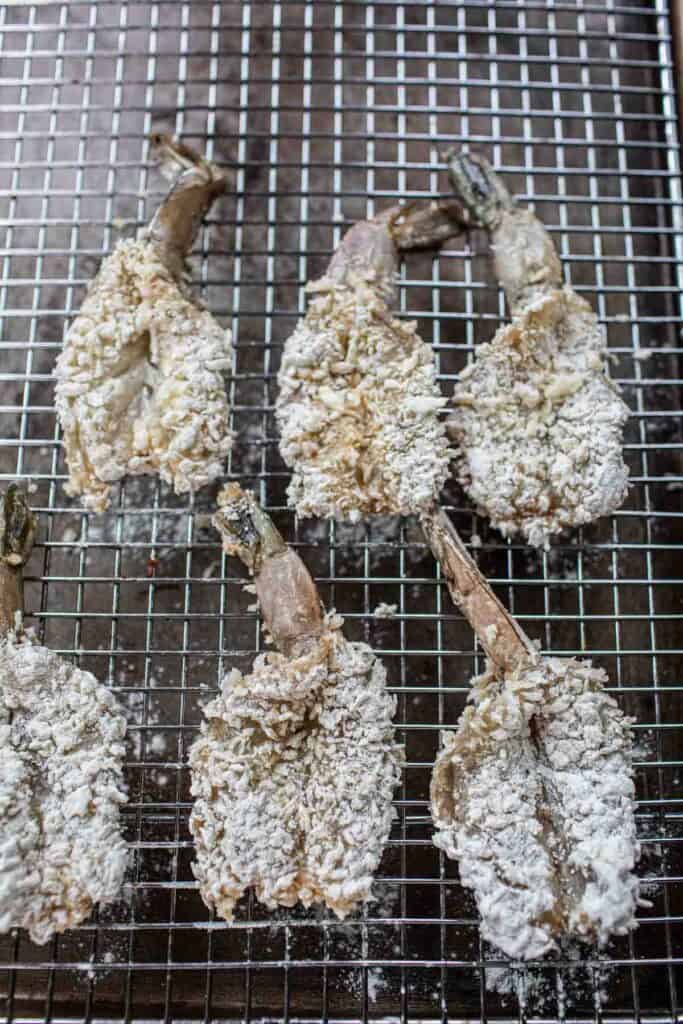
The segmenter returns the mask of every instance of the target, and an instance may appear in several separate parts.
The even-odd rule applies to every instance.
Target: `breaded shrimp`
[[[454,731],[444,731],[430,786],[436,845],[459,862],[461,882],[473,890],[481,918],[481,936],[513,958],[532,959],[552,950],[565,935],[604,945],[611,935],[622,935],[636,926],[635,911],[639,902],[639,882],[633,871],[640,853],[636,832],[630,722],[604,688],[608,676],[588,661],[542,657],[496,597],[467,553],[444,511],[435,511],[422,518],[423,530],[442,569],[453,599],[470,622],[488,657],[486,673],[474,679],[470,702]]]
[[[103,263],[64,342],[56,367],[56,406],[62,428],[69,474],[67,493],[83,496],[85,506],[101,512],[108,506],[112,485],[128,474],[158,474],[179,493],[197,490],[221,474],[223,460],[232,444],[223,372],[230,368],[231,336],[191,295],[184,280],[185,262],[201,220],[216,198],[225,191],[226,179],[219,169],[182,144],[165,136],[154,136],[155,146],[164,163],[183,170],[140,240],[123,240]]]
[[[355,521],[373,514],[413,514],[433,504],[448,475],[450,456],[445,430],[439,415],[446,402],[439,390],[432,350],[417,336],[416,325],[393,318],[391,310],[396,298],[395,280],[400,250],[436,245],[458,229],[453,204],[415,204],[402,208],[395,207],[370,220],[358,223],[348,231],[332,258],[324,278],[307,285],[312,298],[307,313],[286,342],[280,368],[276,414],[281,436],[280,451],[293,476],[288,489],[289,503],[303,516],[333,517]]]
[[[347,642],[342,633],[343,620],[332,613],[324,615],[314,583],[300,558],[287,545],[252,495],[231,483],[221,492],[214,522],[223,537],[224,550],[240,558],[254,576],[263,622],[279,651],[258,656],[250,676],[233,669],[223,681],[220,694],[205,708],[200,737],[194,742],[189,755],[194,803],[189,825],[197,848],[193,868],[204,902],[229,921],[242,894],[251,888],[266,906],[323,903],[342,918],[371,897],[373,878],[387,840],[393,815],[392,794],[399,779],[403,751],[395,744],[392,719],[396,701],[386,691],[386,672],[367,644]]]
[[[476,505],[506,537],[521,534],[534,546],[546,545],[550,536],[568,527],[588,523],[617,509],[625,499],[629,477],[622,453],[623,429],[630,412],[604,371],[605,333],[589,304],[569,287],[563,287],[560,262],[548,232],[531,210],[519,208],[484,158],[461,153],[450,157],[449,172],[453,188],[474,222],[490,233],[495,273],[505,292],[512,316],[511,323],[501,328],[490,343],[479,345],[474,362],[462,372],[454,391],[448,429],[456,448],[455,466],[458,479]]]
[[[12,486],[0,500],[0,933],[16,927],[26,928],[33,942],[41,943],[86,919],[95,904],[113,901],[119,894],[127,864],[127,849],[121,834],[120,807],[126,800],[123,778],[125,719],[113,695],[88,672],[78,669],[23,634],[21,618],[23,606],[22,568],[31,553],[35,521],[22,493]]]

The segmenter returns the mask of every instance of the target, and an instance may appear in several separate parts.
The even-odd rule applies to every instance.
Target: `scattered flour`
[[[156,755],[160,755],[166,752],[167,746],[166,736],[161,732],[155,732],[152,736],[147,745],[149,751]]]
[[[608,997],[607,987],[613,970],[607,963],[596,962],[592,957],[590,963],[582,961],[582,953],[578,946],[569,943],[562,946],[562,956],[564,960],[574,960],[576,965],[562,966],[547,962],[542,968],[513,962],[504,967],[485,967],[485,983],[488,991],[515,999],[521,1011],[530,1014],[545,1011],[545,1015],[556,1006],[561,1010],[563,1020],[569,1008],[578,1001],[585,1002],[597,998],[601,1005],[606,1004]]]
[[[381,884],[376,886],[376,894],[370,906],[370,912],[373,917],[380,918],[387,918],[400,917],[401,913],[400,907],[401,895],[401,889],[399,884],[384,880]]]
[[[194,531],[190,524],[190,514],[186,508],[157,514],[151,506],[154,499],[149,481],[139,478],[132,478],[125,481],[125,507],[115,513],[111,510],[102,514],[88,514],[87,519],[87,544],[94,545],[105,543],[116,543],[119,539],[123,545],[155,545],[156,556],[160,561],[171,556],[178,547],[197,539],[197,516],[194,517]],[[149,547],[140,547],[139,555],[146,561],[149,556]],[[129,550],[128,558],[134,553]]]
[[[369,968],[367,971],[367,993],[369,1002],[375,1003],[380,995],[387,989],[387,980],[381,968]]]

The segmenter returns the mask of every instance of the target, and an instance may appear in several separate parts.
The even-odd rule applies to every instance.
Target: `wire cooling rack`
[[[683,261],[681,189],[669,17],[666,2],[484,2],[125,3],[1,5],[0,206],[2,237],[0,406],[2,478],[26,480],[42,524],[29,575],[28,610],[41,639],[113,685],[130,718],[126,831],[133,857],[123,899],[42,948],[20,933],[0,938],[0,986],[3,1020],[427,1020],[674,1021],[677,1017],[676,973],[682,961],[681,851],[681,377],[679,339]],[[455,723],[482,655],[450,602],[414,524],[392,520],[355,527],[296,521],[284,502],[287,474],[279,457],[272,413],[276,372],[283,343],[305,305],[304,283],[320,273],[346,225],[397,200],[447,192],[441,154],[449,144],[469,144],[490,157],[524,201],[534,204],[558,243],[567,279],[593,304],[608,330],[614,373],[632,410],[625,449],[633,481],[629,499],[617,515],[557,541],[546,554],[503,541],[476,518],[455,486],[446,495],[453,516],[501,596],[548,652],[588,655],[607,669],[622,708],[637,717],[638,816],[650,907],[640,912],[640,929],[601,952],[572,948],[537,965],[511,965],[480,940],[472,897],[431,841],[427,787],[441,727]],[[344,924],[318,910],[269,913],[254,900],[243,901],[233,927],[208,916],[192,877],[186,751],[224,666],[248,667],[263,640],[238,568],[222,557],[208,521],[216,489],[180,500],[153,479],[123,483],[106,515],[87,514],[64,493],[65,469],[53,407],[52,371],[63,333],[102,257],[149,218],[165,186],[147,163],[150,130],[172,130],[228,166],[233,184],[201,232],[194,271],[206,303],[234,332],[237,356],[229,385],[239,440],[225,472],[254,487],[315,574],[327,603],[345,614],[349,635],[372,642],[387,665],[408,762],[373,904]],[[505,317],[502,297],[494,285],[483,235],[456,238],[438,257],[415,256],[402,267],[401,310],[435,347],[443,390]],[[372,615],[381,601],[398,606],[394,619]]]

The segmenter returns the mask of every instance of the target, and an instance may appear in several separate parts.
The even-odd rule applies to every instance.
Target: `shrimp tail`
[[[455,528],[443,509],[433,509],[421,516],[421,526],[430,547],[440,566],[453,601],[469,622],[491,661],[503,670],[513,669],[537,653],[531,641],[516,621],[498,599],[466,549]]]
[[[417,200],[402,206],[392,206],[369,220],[358,222],[350,228],[335,251],[326,272],[326,277],[337,285],[352,287],[355,280],[362,279],[372,282],[378,293],[392,306],[396,298],[395,278],[398,269],[400,252],[417,249],[436,248],[463,228],[464,222],[460,205],[454,200],[425,201]]]
[[[484,157],[473,154],[451,152],[448,156],[449,178],[455,194],[473,219],[473,226],[483,227],[490,233],[495,273],[505,293],[512,315],[517,315],[537,300],[562,286],[562,269],[554,244],[547,230],[531,210],[517,206],[507,189]]]
[[[259,505],[251,492],[245,491],[234,482],[225,486],[218,497],[219,508],[213,518],[213,524],[221,535],[225,552],[239,558],[253,575],[262,618],[278,649],[287,655],[303,653],[308,645],[322,633],[324,622],[321,603],[313,580],[299,556],[289,548],[270,518]]]
[[[157,245],[167,266],[177,277],[183,272],[185,258],[192,246],[202,220],[216,199],[226,191],[228,180],[223,171],[182,142],[169,135],[156,133],[151,136],[152,152],[160,164],[160,168],[165,177],[175,180],[168,194],[156,212],[145,234]]]
[[[447,156],[449,180],[456,196],[462,204],[475,225],[494,230],[499,225],[504,212],[514,210],[515,203],[506,187],[485,158],[477,155],[450,150]]]
[[[398,208],[390,222],[390,230],[395,244],[400,251],[436,248],[453,236],[461,232],[468,224],[460,204],[455,200],[440,199],[432,201],[415,200]]]
[[[0,637],[18,629],[23,611],[23,569],[32,551],[35,534],[36,521],[23,492],[15,485],[10,485],[0,499]]]

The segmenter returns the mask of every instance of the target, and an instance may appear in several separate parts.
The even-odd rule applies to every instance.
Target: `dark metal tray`
[[[6,1020],[548,1020],[673,1021],[677,1014],[675,975],[681,961],[681,522],[681,186],[669,14],[665,0],[653,2],[307,2],[74,2],[0,6],[0,341],[0,468],[3,478],[31,480],[42,525],[27,596],[32,620],[44,641],[110,682],[129,710],[129,803],[124,820],[134,862],[123,900],[74,931],[41,948],[20,934],[0,938],[0,1014]],[[474,905],[456,870],[432,845],[426,795],[440,727],[455,723],[482,655],[440,583],[416,526],[398,520],[354,528],[296,521],[285,505],[286,470],[279,457],[272,407],[281,346],[305,305],[304,283],[321,272],[345,225],[396,200],[448,191],[440,154],[451,143],[467,143],[488,155],[552,229],[568,276],[607,326],[616,377],[633,412],[626,442],[633,489],[619,514],[556,542],[546,554],[500,541],[452,486],[446,499],[466,540],[476,531],[483,541],[475,554],[499,593],[548,652],[587,654],[607,669],[622,706],[637,718],[639,819],[652,909],[642,910],[639,930],[601,952],[577,949],[528,967],[510,965],[480,941]],[[164,186],[146,162],[151,129],[173,130],[232,167],[232,185],[202,232],[194,268],[207,304],[235,332],[236,358],[230,386],[239,441],[226,470],[256,488],[319,580],[328,604],[346,615],[349,633],[382,651],[399,701],[398,720],[409,758],[392,835],[376,884],[377,902],[344,924],[318,911],[269,913],[255,901],[243,902],[235,926],[208,918],[191,873],[187,749],[223,666],[248,666],[263,641],[237,566],[223,559],[207,520],[216,489],[182,501],[151,479],[124,483],[106,516],[87,515],[64,492],[65,469],[53,407],[52,371],[63,333],[103,255],[146,220]],[[458,238],[437,257],[412,257],[404,267],[400,308],[435,346],[444,390],[505,315],[482,235]],[[383,601],[399,606],[395,619],[375,619],[373,609]]]

